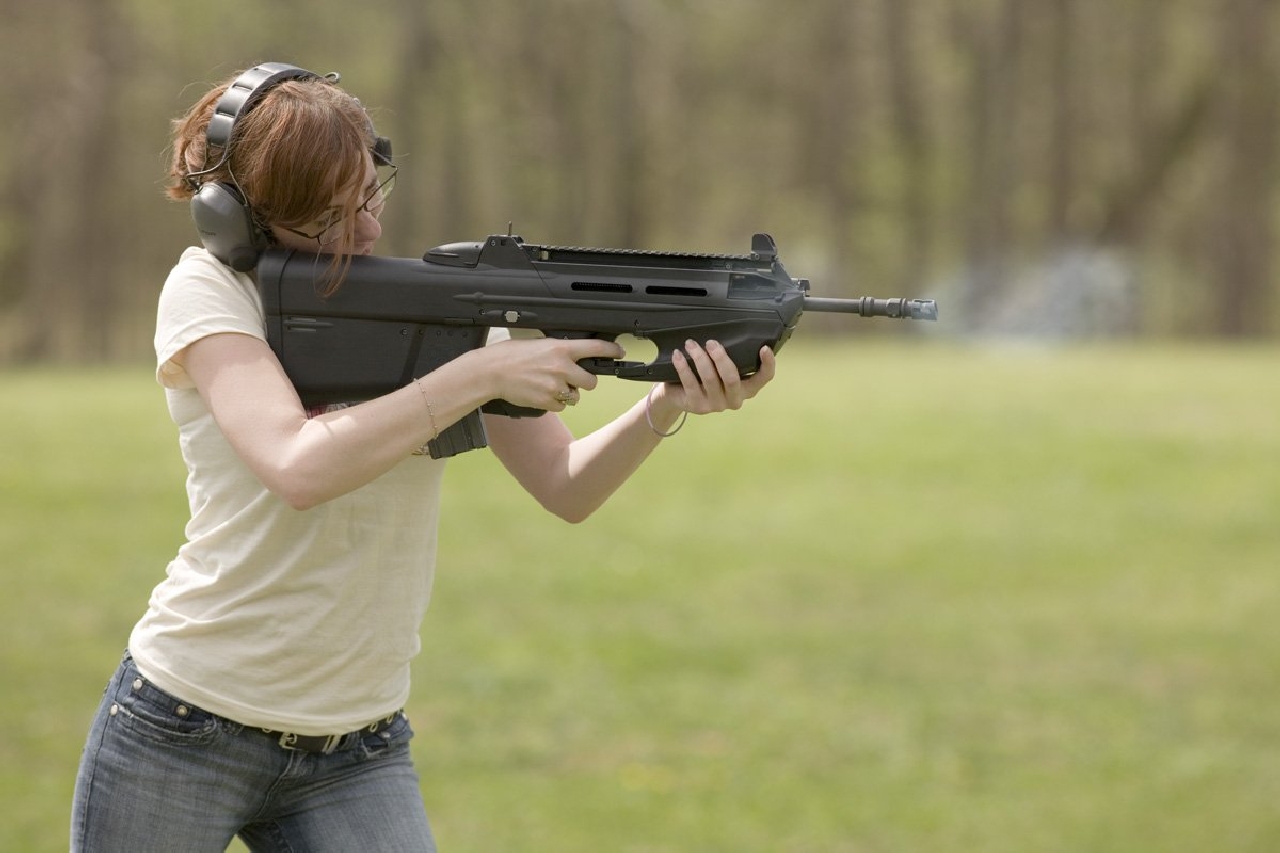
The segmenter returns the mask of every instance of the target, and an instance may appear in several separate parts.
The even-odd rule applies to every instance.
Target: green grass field
[[[778,382],[740,414],[691,420],[605,509],[580,527],[542,514],[485,453],[458,458],[451,468],[436,593],[415,672],[415,750],[429,811],[444,851],[1187,851],[1272,851],[1280,844],[1280,348],[955,348],[925,343],[820,345],[797,341],[783,353]],[[185,502],[174,433],[147,367],[126,370],[0,372],[0,542],[6,590],[0,600],[0,850],[64,850],[68,804],[85,727],[129,630],[181,535]],[[579,428],[596,424],[643,389],[613,379],[570,413]]]

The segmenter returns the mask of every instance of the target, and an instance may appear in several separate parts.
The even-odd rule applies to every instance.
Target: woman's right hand
[[[503,341],[471,352],[471,357],[484,362],[483,368],[494,382],[495,396],[515,405],[558,412],[578,402],[578,390],[593,390],[599,379],[576,362],[589,358],[621,359],[626,353],[616,342],[593,339],[564,340],[548,338]]]

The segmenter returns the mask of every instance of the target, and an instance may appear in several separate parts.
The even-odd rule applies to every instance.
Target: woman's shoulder
[[[206,249],[200,246],[190,246],[183,251],[171,271],[170,279],[177,275],[197,275],[215,278],[238,283],[251,280],[248,275],[237,272],[217,259]]]
[[[256,283],[250,275],[236,271],[221,262],[205,249],[201,247],[189,247],[183,252],[168,274],[161,293],[161,303],[174,299],[232,299],[238,303],[255,304],[259,302]]]
[[[193,342],[208,335],[231,332],[265,339],[264,317],[260,297],[252,278],[221,263],[203,248],[193,247],[184,251],[170,272],[159,295],[154,343],[162,373],[167,362]]]

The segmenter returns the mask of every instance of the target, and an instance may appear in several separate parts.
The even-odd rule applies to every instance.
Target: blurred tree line
[[[786,267],[823,295],[936,295],[953,329],[981,330],[986,317],[1011,313],[1051,319],[1097,291],[1100,322],[1073,331],[1170,336],[1264,337],[1277,331],[1277,177],[1280,128],[1278,6],[1269,0],[635,0],[366,0],[356,8],[330,0],[198,3],[167,0],[2,0],[0,107],[9,124],[0,137],[0,361],[131,359],[148,355],[155,297],[169,266],[195,235],[184,207],[161,198],[169,123],[207,88],[260,60],[284,60],[321,72],[336,69],[394,142],[402,177],[384,218],[385,253],[417,255],[430,246],[514,229],[530,242],[743,253],[757,229],[775,234]]]

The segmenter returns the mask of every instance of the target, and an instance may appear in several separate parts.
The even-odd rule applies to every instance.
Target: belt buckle
[[[330,754],[336,749],[345,735],[332,735],[326,736],[322,745],[317,749],[311,750],[298,745],[300,737],[297,733],[283,732],[278,739],[279,746],[284,749],[317,752],[323,754]]]
[[[364,733],[374,734],[389,728],[403,712],[398,711],[385,718],[376,721],[354,732],[324,736],[303,736],[290,732],[278,732],[278,744],[282,749],[329,754],[335,751],[341,743],[349,734]],[[277,732],[264,728],[263,731],[275,735]]]

